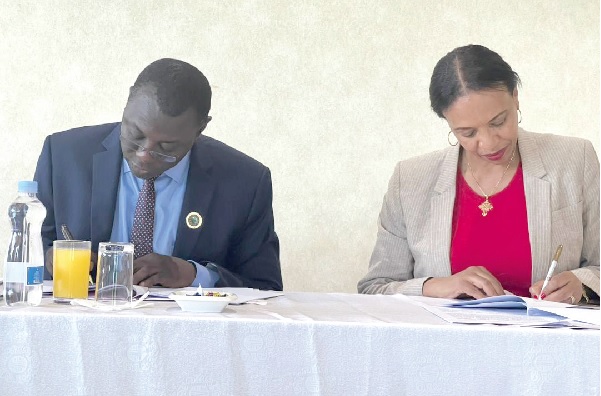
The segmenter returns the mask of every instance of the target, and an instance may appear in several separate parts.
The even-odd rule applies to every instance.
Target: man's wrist
[[[194,278],[196,278],[197,274],[198,271],[197,266],[195,262],[190,260],[187,260],[187,262],[191,264],[194,269]]]
[[[171,257],[172,261],[176,266],[178,275],[175,275],[180,279],[177,283],[181,283],[185,285],[178,287],[186,287],[191,285],[196,277],[196,268],[193,263],[183,259],[175,257]],[[193,270],[190,266],[190,263],[194,268]]]
[[[191,285],[194,287],[201,285],[203,287],[216,287],[216,284],[220,279],[218,267],[215,263],[207,261],[194,262],[194,260],[188,260],[189,262],[194,264],[197,271],[196,275]]]

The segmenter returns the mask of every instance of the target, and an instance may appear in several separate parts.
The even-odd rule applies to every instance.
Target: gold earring
[[[447,135],[448,142],[450,146],[457,146],[458,142],[459,144],[458,140],[454,143],[456,144],[452,144],[450,140],[450,136],[453,131],[449,131],[448,136]]]
[[[519,114],[518,124],[520,124],[522,121],[522,114],[520,109],[518,108],[517,110]]]

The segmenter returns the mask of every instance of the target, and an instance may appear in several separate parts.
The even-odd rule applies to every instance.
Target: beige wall
[[[428,91],[429,76],[436,61],[455,46],[478,42],[497,51],[514,67],[524,81],[520,95],[524,129],[585,137],[599,149],[599,3],[595,0],[487,0],[421,0],[311,1],[307,0],[121,1],[11,1],[0,1],[0,128],[3,144],[0,160],[0,208],[6,208],[15,194],[17,180],[31,178],[44,137],[53,132],[79,126],[119,120],[129,87],[144,66],[160,57],[176,57],[194,64],[204,72],[214,88],[213,119],[206,132],[269,165],[273,174],[276,227],[281,239],[283,273],[286,290],[354,292],[357,280],[364,274],[375,241],[376,221],[387,183],[397,160],[445,147],[447,126],[429,110]],[[3,253],[8,235],[8,220],[0,220],[0,249]]]

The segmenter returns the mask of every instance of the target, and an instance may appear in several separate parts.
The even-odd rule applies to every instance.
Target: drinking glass
[[[95,299],[96,301],[113,305],[120,305],[132,303],[133,283],[133,272],[134,246],[130,243],[99,242]]]
[[[91,241],[57,240],[53,242],[53,294],[54,302],[61,303],[68,303],[73,299],[85,299],[88,297],[89,277],[89,271],[91,255]]]

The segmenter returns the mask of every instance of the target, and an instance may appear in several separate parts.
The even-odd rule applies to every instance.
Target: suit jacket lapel
[[[93,247],[97,247],[98,243],[110,240],[116,203],[118,185],[120,177],[122,158],[122,153],[119,140],[120,130],[120,124],[118,124],[102,143],[106,150],[93,155],[92,195],[91,210],[91,238]]]
[[[552,253],[551,238],[551,185],[544,177],[546,173],[536,142],[530,134],[520,129],[518,135],[518,140],[524,178],[524,186],[528,219],[528,226],[532,256],[532,279],[541,279],[545,277]]]
[[[186,190],[183,201],[181,211],[173,253],[173,256],[187,259],[191,257],[192,251],[205,227],[204,220],[208,217],[211,202],[217,181],[211,171],[213,161],[203,142],[206,138],[201,136],[197,141],[191,150],[190,159],[190,164],[188,172]],[[187,223],[186,217],[193,212],[198,213],[203,220],[203,224],[198,228],[191,228]]]
[[[431,221],[431,251],[433,252],[432,263],[436,269],[436,276],[451,276],[450,259],[450,252],[453,210],[456,192],[456,183],[457,167],[459,152],[459,146],[451,148],[447,149],[440,168],[440,172],[434,188],[434,193],[430,201]]]

